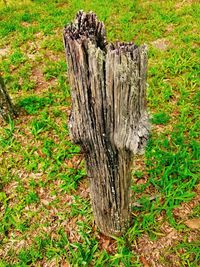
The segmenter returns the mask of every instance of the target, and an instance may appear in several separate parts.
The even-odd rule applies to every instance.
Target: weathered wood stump
[[[2,77],[0,75],[0,114],[3,119],[3,120],[8,121],[10,116],[10,118],[12,118],[16,116],[17,116],[17,112],[13,105],[11,100],[6,90],[6,88]]]
[[[131,169],[131,163],[133,155],[142,151],[146,142],[148,135],[148,118],[146,110],[146,83],[147,61],[147,51],[145,46],[138,47],[132,43],[112,43],[108,44],[106,41],[104,24],[98,20],[95,14],[91,12],[86,14],[80,10],[74,22],[65,28],[64,33],[64,41],[68,66],[69,81],[72,89],[72,109],[69,124],[70,131],[72,139],[75,143],[80,145],[85,154],[88,177],[90,178],[90,191],[94,215],[96,224],[104,234],[118,236],[124,233],[129,225],[130,221],[131,201],[130,191]]]

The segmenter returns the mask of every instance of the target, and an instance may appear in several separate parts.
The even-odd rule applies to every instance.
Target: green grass
[[[7,5],[0,3],[1,16],[0,25],[0,49],[6,49],[7,53],[0,57],[0,70],[15,104],[24,111],[16,120],[10,120],[8,124],[1,124],[0,135],[0,267],[17,266],[64,266],[69,263],[73,266],[126,266],[143,266],[144,262],[138,249],[141,249],[140,240],[144,238],[155,243],[168,235],[162,230],[165,223],[181,237],[171,245],[159,250],[160,256],[158,262],[164,266],[199,266],[200,260],[198,244],[198,231],[186,227],[183,220],[199,217],[199,206],[195,201],[199,194],[199,161],[200,157],[199,134],[200,129],[199,116],[199,67],[198,36],[200,5],[195,1],[177,1],[173,0],[163,1],[112,0],[100,1],[74,1],[54,0],[14,1],[8,0]],[[148,107],[151,114],[152,128],[145,155],[136,158],[133,168],[133,182],[131,188],[133,195],[133,217],[132,225],[125,236],[115,239],[105,239],[95,227],[87,190],[88,186],[83,158],[79,148],[71,143],[67,124],[70,108],[70,90],[67,79],[65,57],[62,38],[63,27],[73,19],[79,9],[87,11],[93,10],[105,24],[109,41],[121,40],[133,41],[137,44],[147,43],[149,49],[148,86]],[[174,216],[174,209],[180,209],[185,202],[192,207],[185,219]],[[162,39],[167,43],[167,50],[160,50],[154,46],[154,42]],[[156,261],[152,253],[143,256],[148,260]]]

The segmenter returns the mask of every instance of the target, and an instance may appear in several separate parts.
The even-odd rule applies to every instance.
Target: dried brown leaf
[[[66,262],[62,264],[61,267],[70,267],[70,264]]]
[[[184,222],[186,226],[187,226],[192,229],[200,229],[200,218],[192,218],[194,219],[190,219]]]
[[[143,267],[150,267],[149,263],[148,262],[145,258],[144,256],[140,256],[140,259],[143,265]]]

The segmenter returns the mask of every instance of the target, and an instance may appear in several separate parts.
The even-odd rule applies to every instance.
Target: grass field
[[[200,146],[198,141],[200,128],[199,111],[200,96],[199,85],[199,37],[198,37],[200,6],[197,1],[187,0],[183,1],[107,0],[82,1],[76,0],[57,0],[13,1],[0,1],[0,68],[8,90],[14,102],[22,111],[19,117],[6,123],[0,122],[0,267],[17,266],[58,266],[67,267],[94,266],[98,267],[109,266],[144,266],[195,267],[200,266],[199,232],[200,226],[200,189],[199,172]],[[79,148],[70,142],[67,124],[70,107],[70,90],[67,80],[65,54],[62,38],[63,27],[73,19],[79,9],[86,11],[94,10],[101,21],[105,23],[109,40],[133,41],[137,44],[147,43],[149,51],[148,86],[148,106],[152,119],[151,136],[144,156],[137,156],[134,161],[132,175],[133,206],[132,215],[132,225],[125,236],[117,239],[108,238],[100,234],[94,223],[90,204],[88,186],[83,157]]]

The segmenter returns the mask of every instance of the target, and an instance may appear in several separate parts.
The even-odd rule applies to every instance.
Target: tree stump
[[[146,143],[148,137],[149,127],[148,116],[146,110],[146,83],[147,61],[147,51],[146,46],[138,47],[132,43],[107,43],[104,24],[98,20],[94,12],[86,13],[79,11],[74,22],[67,26],[64,31],[64,42],[68,67],[68,72],[69,80],[72,90],[71,94],[72,98],[72,108],[69,123],[70,134],[73,142],[80,145],[85,155],[88,176],[90,179],[90,192],[95,221],[97,225],[104,234],[110,236],[120,236],[125,232],[130,223],[131,205],[130,187],[131,175],[131,164],[133,155],[142,151]]]
[[[14,107],[8,94],[6,90],[6,88],[2,77],[0,75],[0,114],[3,119],[3,120],[8,121],[10,116],[10,118],[17,116],[17,112]]]

